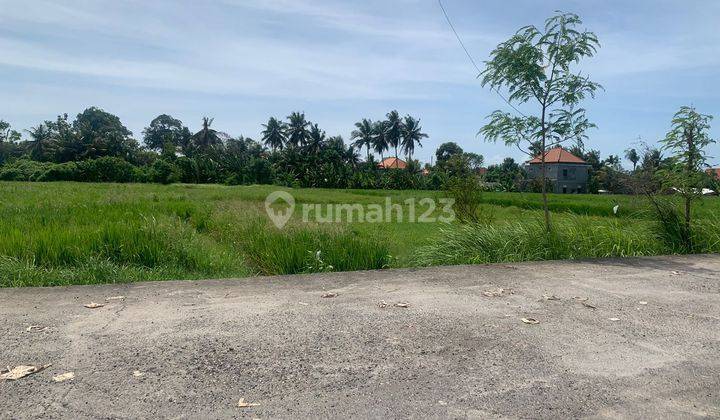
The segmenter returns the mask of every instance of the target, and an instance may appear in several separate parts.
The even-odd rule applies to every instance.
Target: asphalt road
[[[579,262],[550,262],[241,279],[53,288],[0,289],[0,366],[53,364],[48,369],[14,381],[0,381],[0,418],[138,418],[229,418],[405,417],[428,418],[720,418],[720,256],[689,256]],[[74,379],[54,383],[53,376],[73,371]],[[91,310],[82,305],[93,302],[105,305]],[[238,408],[240,398],[254,406]],[[522,318],[538,320],[538,324],[523,323]],[[338,293],[336,297],[320,297],[327,292]]]

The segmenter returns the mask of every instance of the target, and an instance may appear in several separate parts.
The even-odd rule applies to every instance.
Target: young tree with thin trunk
[[[691,227],[691,207],[694,200],[702,196],[702,188],[706,175],[704,171],[707,167],[707,157],[705,148],[716,141],[710,138],[709,133],[711,116],[698,113],[693,107],[683,106],[674,116],[672,122],[672,128],[661,142],[663,145],[662,149],[673,153],[668,168],[659,171],[664,188],[672,188],[683,197],[685,229],[689,234]]]
[[[540,150],[542,193],[546,228],[550,230],[551,225],[547,194],[545,157],[548,150],[569,141],[581,144],[586,137],[585,130],[596,126],[589,122],[579,104],[588,95],[592,97],[601,86],[579,72],[573,72],[572,67],[584,58],[593,56],[600,44],[594,33],[579,29],[583,21],[576,15],[571,13],[560,13],[546,20],[543,28],[528,26],[522,28],[508,40],[497,46],[481,75],[483,85],[495,90],[507,89],[508,101],[517,114],[495,111],[489,116],[489,123],[478,132],[488,141],[502,141],[532,156],[531,149]],[[512,104],[536,107],[533,115],[527,115]]]

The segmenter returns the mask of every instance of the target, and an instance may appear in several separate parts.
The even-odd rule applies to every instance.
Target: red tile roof
[[[716,179],[720,180],[720,167],[716,168],[710,168],[706,170],[707,174],[715,178]]]
[[[568,163],[583,164],[587,164],[584,160],[572,154],[566,150],[561,147],[557,147],[547,151],[545,155],[545,163]],[[541,164],[541,156],[536,156],[536,157],[526,163],[533,164]]]
[[[377,164],[378,168],[385,169],[390,168],[395,169],[395,168],[399,169],[403,169],[407,166],[406,162],[398,158],[393,157],[389,157]]]

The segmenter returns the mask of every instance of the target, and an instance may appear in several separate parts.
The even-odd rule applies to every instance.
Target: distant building
[[[714,178],[712,179],[720,180],[720,167],[716,168],[710,168],[706,170],[707,174]]]
[[[406,168],[407,164],[406,162],[398,158],[393,157],[389,157],[384,159],[379,163],[377,165],[378,168],[383,169],[402,169]]]
[[[582,159],[572,154],[561,147],[557,147],[547,151],[545,155],[545,166],[546,178],[553,184],[553,192],[558,193],[586,193],[590,165]],[[537,179],[541,178],[541,156],[537,156],[526,163],[526,169],[530,178]]]

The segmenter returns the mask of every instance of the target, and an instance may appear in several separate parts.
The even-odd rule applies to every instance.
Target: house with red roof
[[[590,165],[582,159],[572,154],[561,147],[556,147],[545,152],[545,168],[546,178],[553,184],[553,192],[558,193],[587,193],[587,186],[588,182]],[[542,174],[541,167],[542,157],[539,155],[534,158],[526,162],[526,169],[530,178],[535,179],[539,179]]]
[[[706,173],[714,179],[716,180],[720,180],[720,167],[716,168],[710,168],[706,170]]]
[[[377,165],[378,168],[383,169],[406,169],[407,163],[401,159],[393,157],[389,157],[384,159],[379,163]]]

